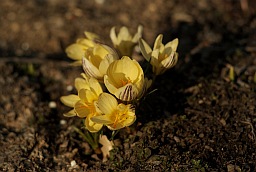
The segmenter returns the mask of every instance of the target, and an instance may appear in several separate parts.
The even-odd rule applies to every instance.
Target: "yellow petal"
[[[71,44],[71,45],[67,47],[65,51],[66,51],[68,57],[74,60],[82,60],[83,55],[84,57],[85,52],[88,47],[84,46],[80,44]]]
[[[93,77],[97,79],[102,79],[103,77],[103,76],[99,71],[88,59],[84,58],[83,59],[83,69],[86,74],[87,75]]]
[[[103,44],[96,44],[93,49],[93,53],[95,56],[99,56],[101,60],[105,58],[104,57],[109,53],[102,45]]]
[[[87,82],[89,79],[89,78],[85,73],[81,73],[81,75]]]
[[[109,55],[110,53],[116,61],[118,58],[119,58],[117,53],[115,49],[111,48],[111,47],[104,44],[99,44],[106,49]]]
[[[167,69],[168,69],[174,66],[177,62],[178,58],[178,54],[176,52],[172,52],[169,56],[170,57],[168,57],[161,62],[161,66],[162,66]]]
[[[86,130],[87,128],[90,132],[94,133],[99,131],[103,126],[103,124],[99,124],[92,121],[91,119],[91,115],[88,115],[85,121]]]
[[[72,117],[76,116],[76,113],[74,109],[70,110],[69,112],[62,114],[66,117]]]
[[[118,42],[120,43],[121,40],[131,40],[132,38],[130,33],[129,32],[128,28],[123,26],[122,28],[121,26],[121,28],[118,35]]]
[[[81,99],[76,95],[72,94],[67,96],[62,96],[60,99],[63,104],[69,107],[74,107],[75,103],[79,101]]]
[[[116,34],[115,27],[112,27],[110,31],[110,37],[112,41],[113,44],[116,45],[118,44],[118,42]]]
[[[90,88],[93,93],[98,96],[103,92],[102,88],[97,79],[93,78],[90,78],[89,81]]]
[[[110,78],[106,75],[104,77],[104,83],[106,87],[111,94],[114,94],[116,92],[117,88],[115,85],[117,85],[117,83],[113,83],[113,81],[108,79]]]
[[[139,39],[139,46],[142,54],[144,58],[148,61],[150,60],[150,55],[152,51],[152,50],[148,44],[142,39]]]
[[[109,54],[106,56],[105,57],[101,62],[99,66],[99,70],[101,74],[106,74],[107,70],[109,66],[113,61],[117,60],[113,55]]]
[[[152,52],[151,59],[150,60],[150,64],[153,66],[158,66],[159,62],[158,63],[159,53],[159,49],[154,49]]]
[[[89,83],[84,79],[80,78],[76,78],[75,81],[75,87],[77,91],[78,91],[83,88],[86,89],[91,89],[89,87]]]
[[[111,124],[106,126],[111,130],[118,130],[131,125],[136,121],[136,116],[130,116],[132,117],[128,117],[126,121],[122,123],[118,123],[115,125]]]
[[[162,53],[160,54],[164,55],[168,55],[166,56],[171,55],[169,54],[176,52],[174,51],[173,51],[171,47],[165,47]],[[162,58],[161,62],[163,60]]]
[[[158,35],[158,36],[155,41],[154,45],[153,50],[157,49],[161,49],[160,48],[162,44],[163,35],[162,34]]]
[[[101,116],[95,116],[91,118],[92,121],[99,124],[103,124],[107,125],[108,124],[112,124],[113,122],[113,120],[112,120],[110,115],[103,115]]]
[[[115,81],[115,83],[121,86],[120,83],[124,78],[128,78],[128,76],[130,80],[133,81],[137,79],[141,72],[143,72],[142,68],[140,66],[137,61],[133,60],[132,60],[127,56],[123,56],[121,60],[113,61],[115,62],[111,63],[107,72],[107,75],[112,78],[111,79]]]
[[[97,95],[96,95],[90,90],[86,89],[83,89],[79,90],[78,94],[79,98],[87,103],[93,103],[93,101],[97,100]]]
[[[143,27],[144,26],[139,25],[137,31],[137,32],[134,36],[132,40],[132,42],[137,43],[140,38],[142,37]]]
[[[172,51],[176,51],[177,49],[177,48],[179,41],[177,37],[175,40],[174,38],[174,40],[170,42],[165,45],[165,48],[170,47],[172,48]]]
[[[133,100],[138,96],[139,92],[139,91],[136,86],[130,83],[131,84],[128,84],[116,90],[116,92],[114,94],[117,98],[123,101],[131,101]]]
[[[118,104],[116,98],[111,95],[107,93],[103,93],[99,96],[98,101],[98,107],[102,113],[106,115],[108,114],[112,114],[115,110]]]
[[[81,100],[79,101],[75,104],[75,105],[74,109],[77,114],[78,117],[83,118],[88,116],[91,112],[91,111],[90,107],[86,104],[85,103],[85,102]]]
[[[87,47],[87,48],[92,47],[93,47],[95,43],[91,40],[83,38],[78,38],[80,39],[77,39],[76,43],[80,44]]]
[[[98,35],[91,32],[89,32],[85,31],[84,33],[86,37],[90,40],[100,39],[99,38],[99,36]]]

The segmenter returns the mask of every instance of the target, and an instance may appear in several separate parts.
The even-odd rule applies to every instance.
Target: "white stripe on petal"
[[[84,58],[83,59],[82,61],[83,65],[83,69],[86,75],[93,77],[97,79],[102,79],[103,77],[103,76],[100,72],[88,59]]]
[[[123,101],[129,101],[133,100],[137,97],[139,92],[135,85],[131,84],[128,84],[120,88],[116,91],[114,95],[119,99]]]

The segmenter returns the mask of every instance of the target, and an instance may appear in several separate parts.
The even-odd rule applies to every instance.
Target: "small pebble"
[[[73,90],[73,86],[72,85],[68,85],[66,88],[67,91],[72,91]]]
[[[62,119],[61,121],[60,119],[60,124],[63,125],[67,124],[67,121]]]
[[[48,105],[49,107],[50,108],[56,108],[57,105],[55,101],[51,101],[51,103],[50,101]]]
[[[71,162],[71,167],[72,167],[76,166],[76,162],[77,161],[73,160]]]
[[[179,137],[175,136],[174,137],[175,142],[179,143],[180,141]]]

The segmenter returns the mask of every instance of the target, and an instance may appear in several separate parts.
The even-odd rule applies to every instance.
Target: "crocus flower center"
[[[158,60],[160,62],[167,58],[168,56],[168,54],[167,54],[163,53],[165,54],[160,54]]]
[[[128,110],[126,106],[123,104],[119,104],[117,107],[116,111],[114,113],[115,119],[113,124],[113,128],[116,128],[117,123],[120,123],[124,121],[128,118],[127,114],[127,110]]]
[[[96,109],[94,105],[94,102],[90,103],[88,103],[84,105],[84,108],[89,109],[90,113],[91,114],[95,114],[96,113]]]
[[[121,83],[123,87],[124,86],[130,83],[132,83],[129,77],[128,77],[124,79],[121,79]]]

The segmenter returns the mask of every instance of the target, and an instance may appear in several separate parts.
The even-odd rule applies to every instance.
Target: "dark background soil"
[[[128,0],[121,1],[109,0],[72,0],[9,0],[1,2],[0,7],[0,162],[0,171],[230,171],[256,171],[256,112],[255,108],[256,102],[256,15],[255,11],[256,3],[252,0],[174,0],[142,1]],[[143,104],[137,113],[138,119],[132,127],[120,131],[115,140],[115,147],[108,162],[102,163],[93,153],[87,143],[80,138],[72,129],[72,125],[80,126],[79,119],[75,118],[66,118],[61,115],[69,109],[59,102],[59,97],[75,91],[66,89],[73,85],[73,81],[82,71],[69,65],[71,61],[67,57],[64,52],[65,47],[75,41],[78,37],[82,37],[85,30],[99,34],[106,43],[110,43],[109,31],[112,26],[120,27],[124,25],[135,31],[139,23],[144,26],[144,37],[151,45],[159,33],[164,33],[164,43],[178,37],[180,41],[178,51],[180,56],[177,66],[158,78],[156,84],[158,91],[150,95]],[[229,76],[230,67],[234,67],[235,75],[233,82]]]

